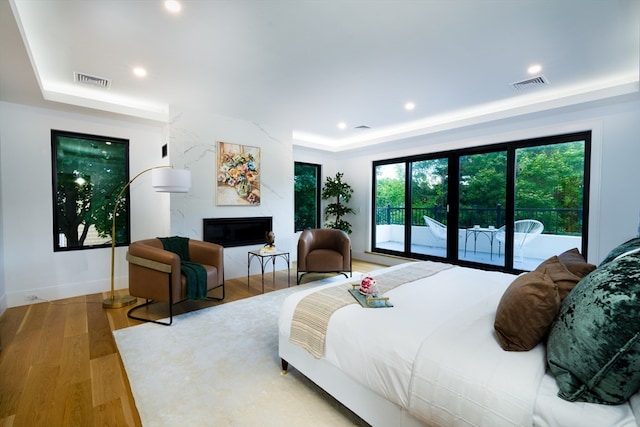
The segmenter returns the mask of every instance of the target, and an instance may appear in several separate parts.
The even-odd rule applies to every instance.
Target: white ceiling
[[[256,122],[286,124],[292,128],[295,143],[336,151],[437,129],[452,123],[480,121],[497,114],[507,115],[638,91],[640,52],[640,0],[182,0],[183,10],[175,16],[165,11],[162,0],[0,0],[0,100],[36,105],[59,103],[62,108],[89,108],[146,119],[168,121],[171,111],[193,108]],[[510,83],[531,78],[526,68],[538,62],[549,84],[518,91]],[[110,79],[108,90],[74,82],[74,71]],[[149,75],[142,80],[131,73],[134,66],[146,67]],[[417,106],[410,113],[402,107],[409,100]],[[348,125],[343,131],[336,127],[341,120]],[[353,129],[361,125],[370,126],[369,130]]]

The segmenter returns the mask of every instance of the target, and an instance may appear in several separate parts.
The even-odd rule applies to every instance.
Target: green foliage
[[[516,149],[515,201],[516,209],[561,209],[576,210],[582,207],[584,172],[584,143],[580,141],[565,143]],[[475,209],[487,209],[506,205],[507,171],[507,151],[493,152],[461,156],[459,167],[459,207],[463,216],[465,209],[472,215]],[[449,180],[457,177],[449,177],[447,158],[411,162],[411,207],[415,209],[426,208],[446,209],[447,203]],[[376,166],[376,207],[380,207],[405,208],[405,162],[396,164]],[[579,219],[576,213],[566,213],[565,222],[563,232],[578,232]],[[413,219],[415,225],[421,223],[422,214]],[[461,224],[477,223],[461,217]],[[571,220],[570,215],[576,216]]]
[[[57,138],[56,159],[57,183],[56,203],[58,232],[65,234],[67,247],[79,247],[84,246],[86,236],[91,226],[95,228],[99,236],[104,239],[111,237],[113,212],[115,199],[126,183],[126,146],[122,144],[114,144],[110,142],[72,137],[60,136]],[[126,242],[127,232],[126,192],[118,204],[116,215],[116,243]]]
[[[296,163],[294,167],[295,171],[294,176],[294,181],[295,207],[294,211],[295,217],[295,231],[307,229],[317,228],[318,224],[317,213],[318,211],[316,195],[320,184],[318,181],[318,168],[314,165]]]
[[[584,160],[584,152],[583,145],[579,143],[562,144],[524,149],[518,152],[516,172],[516,203],[519,208],[573,208],[580,207],[582,203],[582,191]]]
[[[57,210],[59,231],[65,235],[67,241],[70,246],[82,246],[90,225],[91,204],[93,188],[90,178],[79,173],[67,173],[59,172],[57,182],[57,202],[56,206]],[[79,235],[79,228],[83,224],[83,231]]]
[[[350,223],[342,219],[343,215],[354,214],[354,210],[346,205],[350,200],[353,193],[351,186],[346,183],[342,182],[343,173],[338,172],[334,178],[327,176],[321,195],[322,200],[326,200],[335,198],[335,202],[327,205],[324,210],[325,228],[341,229],[349,234],[352,232]],[[334,216],[335,218],[331,220]]]
[[[434,159],[432,160],[412,162],[412,204],[414,207],[425,206],[447,206],[448,180],[448,164],[447,159]]]

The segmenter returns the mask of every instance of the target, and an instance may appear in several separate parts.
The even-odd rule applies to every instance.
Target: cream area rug
[[[315,282],[184,314],[174,318],[173,325],[168,327],[149,323],[114,331],[115,339],[125,367],[143,427],[182,426],[298,427],[303,426],[366,426],[368,425],[291,367],[287,375],[282,375],[278,349],[278,333],[277,322],[282,301],[293,292],[339,278],[331,278]]]

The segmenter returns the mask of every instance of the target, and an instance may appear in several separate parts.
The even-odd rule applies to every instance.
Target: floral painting
[[[260,148],[223,142],[218,142],[217,175],[217,205],[260,205]]]

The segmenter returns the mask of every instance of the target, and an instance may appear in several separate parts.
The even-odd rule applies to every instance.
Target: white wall
[[[294,261],[297,238],[293,230],[293,160],[323,164],[323,178],[344,171],[346,181],[355,189],[351,205],[358,213],[352,218],[354,257],[391,264],[399,261],[368,254],[371,211],[371,162],[378,159],[590,129],[593,133],[593,152],[589,261],[599,262],[613,246],[637,234],[640,205],[637,165],[640,157],[640,101],[637,93],[617,98],[429,134],[374,147],[338,153],[330,153],[292,146],[290,127],[282,124],[261,125],[247,121],[218,116],[203,110],[177,109],[172,123],[166,127],[100,118],[89,114],[74,114],[0,102],[0,268],[0,309],[25,304],[24,296],[30,294],[51,300],[109,290],[110,248],[53,253],[50,130],[56,129],[125,138],[131,141],[131,174],[155,165],[172,163],[193,170],[193,188],[188,194],[155,194],[150,187],[150,173],[141,177],[132,185],[132,240],[178,233],[196,239],[202,237],[202,217],[273,216],[277,247],[291,252]],[[218,140],[262,147],[262,201],[260,206],[236,207],[215,205],[215,153]],[[247,247],[227,249],[225,253],[226,278],[246,276]],[[127,287],[126,248],[118,248],[116,256],[116,287]],[[170,159],[161,159],[161,145],[169,142]],[[258,272],[255,264],[251,274]]]
[[[424,135],[368,148],[336,154],[330,164],[332,169],[344,172],[346,182],[356,189],[350,205],[360,212],[350,219],[354,229],[351,238],[355,258],[391,264],[399,261],[367,253],[371,246],[369,231],[371,227],[371,169],[373,161],[451,149],[587,130],[592,130],[592,155],[591,200],[588,260],[595,263],[603,259],[610,249],[637,234],[640,205],[640,186],[637,171],[640,158],[640,97],[635,94],[570,107],[547,110],[542,112]],[[303,158],[303,150],[296,147],[294,151],[295,161]]]
[[[277,249],[291,252],[292,260],[297,242],[294,238],[293,176],[294,172],[290,127],[261,124],[217,115],[205,110],[189,110],[183,109],[174,115],[170,128],[171,141],[170,148],[175,164],[190,169],[192,173],[192,188],[186,196],[172,194],[171,209],[171,233],[202,240],[204,218],[272,216]],[[261,184],[261,201],[259,205],[232,206],[217,206],[215,196],[217,172],[216,168],[217,148],[218,141],[261,148],[260,180]],[[225,279],[247,276],[247,251],[263,246],[259,245],[225,248]],[[253,261],[250,274],[260,273],[259,264]],[[279,259],[275,269],[286,268],[286,264]]]
[[[4,292],[2,296],[9,307],[25,304],[24,296],[31,294],[50,300],[105,291],[110,288],[110,248],[60,252],[53,252],[53,225],[51,151],[50,131],[56,129],[130,139],[130,177],[149,167],[167,163],[168,159],[161,159],[161,149],[167,131],[162,127],[99,118],[89,115],[72,114],[8,103],[0,103],[0,148],[2,152],[0,171],[2,217],[1,228],[4,267],[2,277]],[[131,185],[131,237],[135,240],[149,235],[166,234],[169,229],[169,195],[156,193],[150,188],[150,174],[144,174]],[[127,267],[125,259],[126,247],[116,249],[116,288],[127,287]]]
[[[2,228],[3,220],[3,209],[2,186],[2,174],[0,171],[0,315],[5,311],[8,306],[7,305],[6,289],[4,275],[4,249],[3,226]],[[2,163],[2,135],[0,132],[0,166]],[[0,129],[2,122],[0,113]]]

